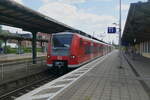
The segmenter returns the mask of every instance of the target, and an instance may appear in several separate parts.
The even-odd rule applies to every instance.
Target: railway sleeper
[[[35,75],[33,75],[31,77],[31,75],[27,77],[17,80],[7,83],[0,85],[0,97],[5,94],[10,92],[14,90],[22,87],[28,84],[32,84],[31,83],[40,79],[48,75],[44,72],[43,74],[43,72]]]

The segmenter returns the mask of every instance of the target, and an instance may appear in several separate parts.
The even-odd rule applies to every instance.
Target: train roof
[[[102,43],[105,44],[109,45],[110,46],[112,45],[110,44],[105,42],[94,37],[86,33],[79,30],[68,30],[64,32],[68,32],[69,35],[71,33],[69,32],[80,34],[81,35],[89,38]],[[63,32],[58,32],[61,33],[65,33]],[[57,34],[59,33],[54,33]]]

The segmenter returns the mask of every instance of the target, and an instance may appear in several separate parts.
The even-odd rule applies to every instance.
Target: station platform
[[[13,61],[27,59],[32,58],[32,53],[27,53],[23,54],[0,54],[0,63],[3,63]],[[44,57],[48,54],[46,53],[44,53],[38,52],[37,55],[37,57]]]
[[[120,58],[118,55],[118,51],[116,50],[111,53],[105,56],[99,58],[75,70],[57,79],[38,88],[16,99],[17,100],[150,100],[150,91],[147,91],[142,83],[145,83],[146,81],[150,81],[150,79],[149,78],[145,78],[138,76],[135,74],[130,66],[132,66],[127,61],[123,55],[122,58],[122,67],[124,68],[119,68],[120,62],[119,63]],[[149,88],[147,84],[146,86]]]
[[[138,72],[138,76],[145,78],[145,79],[149,79],[150,80],[150,58],[147,58],[140,55],[134,55],[134,56],[127,54],[126,56],[127,58],[136,70]],[[146,80],[147,86],[148,84],[150,88],[150,81],[147,81]]]

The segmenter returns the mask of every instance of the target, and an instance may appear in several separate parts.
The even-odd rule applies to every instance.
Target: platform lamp
[[[111,23],[114,24],[112,25],[119,26],[118,30],[119,28],[119,49],[120,63],[119,68],[124,68],[122,66],[122,62],[121,49],[121,35],[122,27],[121,29],[122,25],[121,23],[122,21],[122,10],[121,12],[122,8],[122,2],[123,1],[119,0],[119,24],[115,23]]]
[[[121,12],[122,8],[122,2],[123,1],[119,0],[119,46],[120,60],[120,64],[119,68],[124,68],[122,66],[122,62],[121,49],[121,36],[122,26],[121,22],[122,24],[122,10]]]

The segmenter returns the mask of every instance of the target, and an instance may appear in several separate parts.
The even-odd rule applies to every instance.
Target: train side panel
[[[70,50],[70,56],[68,60],[68,66],[71,67],[76,67],[74,66],[79,64],[78,60],[79,61],[78,53],[79,54],[80,53],[79,44],[79,37],[76,35],[73,36],[71,47]]]

